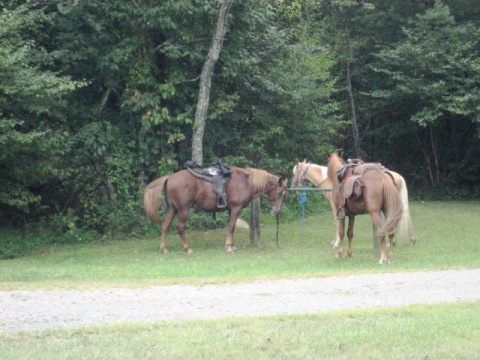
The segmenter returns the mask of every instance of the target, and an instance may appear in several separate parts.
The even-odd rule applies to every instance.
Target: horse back
[[[213,189],[212,183],[196,177],[186,170],[180,170],[169,177],[165,190],[168,200],[177,210],[194,207],[204,211],[218,211],[217,202],[217,195]],[[225,191],[227,196],[227,209],[239,205],[244,206],[249,203],[249,198],[245,194],[249,193],[248,184],[248,179],[242,169],[231,167],[232,173],[225,187]]]

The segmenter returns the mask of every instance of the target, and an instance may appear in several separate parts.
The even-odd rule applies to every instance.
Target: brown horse
[[[342,257],[344,252],[344,243],[345,215],[349,218],[347,235],[349,240],[348,257],[352,256],[352,243],[354,222],[356,215],[365,214],[369,213],[371,217],[375,230],[375,234],[380,245],[380,265],[387,261],[386,250],[385,236],[388,235],[390,240],[390,249],[389,258],[392,262],[394,257],[393,250],[395,230],[402,216],[402,201],[391,176],[387,174],[376,164],[364,164],[360,165],[356,168],[357,174],[361,174],[353,195],[346,197],[343,191],[349,187],[344,183],[340,184],[337,175],[337,171],[344,167],[345,163],[336,153],[332,154],[327,152],[328,164],[328,178],[332,181],[333,189],[332,195],[337,209],[337,217],[340,240],[340,245],[337,257]],[[381,213],[385,214],[385,221],[382,225]]]
[[[296,160],[293,172],[292,188],[300,188],[304,186],[305,180],[307,180],[317,187],[323,189],[332,189],[332,184],[328,177],[328,167],[307,162],[306,159],[302,162]],[[409,210],[409,201],[407,184],[404,178],[398,173],[388,169],[383,170],[393,177],[394,182],[402,200],[403,210],[401,219],[397,229],[396,238],[400,235],[402,237],[408,237],[412,245],[416,243],[416,239],[412,222]],[[336,231],[335,238],[331,243],[334,247],[338,247],[340,243],[340,239],[338,233],[337,210],[332,197],[331,191],[322,191],[322,194],[329,203],[332,210],[334,221],[337,227]],[[355,163],[365,163],[362,161],[355,158]]]
[[[163,176],[148,184],[144,192],[143,202],[146,213],[152,221],[161,224],[162,228],[160,249],[165,253],[169,253],[166,243],[166,234],[172,220],[177,216],[177,229],[183,245],[183,249],[188,253],[192,252],[185,236],[185,226],[191,207],[204,211],[211,212],[229,210],[229,225],[226,246],[227,253],[236,251],[233,240],[236,222],[243,208],[247,206],[252,199],[267,193],[272,207],[272,215],[277,216],[280,211],[286,191],[288,182],[263,170],[232,167],[232,173],[225,187],[226,199],[226,208],[217,208],[217,194],[213,191],[212,184],[193,175],[187,170],[181,170],[171,175]],[[163,220],[160,215],[159,209],[166,206],[167,211]]]

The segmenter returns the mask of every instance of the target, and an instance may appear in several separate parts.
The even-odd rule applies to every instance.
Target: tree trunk
[[[350,105],[352,122],[354,144],[355,154],[357,158],[362,158],[362,155],[360,141],[360,137],[357,117],[355,100],[353,91],[352,80],[351,82],[353,76],[352,72],[351,65],[353,61],[353,51],[349,31],[350,30],[346,29],[347,40],[348,44],[348,50],[349,52],[346,64],[346,72],[347,91]]]
[[[426,165],[428,172],[431,186],[432,184],[432,187],[435,183],[432,167],[430,159],[430,156],[427,151],[423,145],[422,141],[419,136],[417,131],[415,131],[415,135],[418,143],[423,154],[425,159]]]
[[[233,0],[224,0],[220,5],[217,20],[216,28],[208,54],[200,76],[199,92],[197,106],[195,114],[193,138],[192,139],[192,160],[199,164],[203,164],[203,139],[209,103],[211,86],[211,80],[215,64],[219,57],[223,42],[226,29],[225,27],[227,14]]]

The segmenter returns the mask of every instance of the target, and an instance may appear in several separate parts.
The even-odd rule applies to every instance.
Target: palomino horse
[[[277,216],[280,211],[286,191],[288,181],[282,179],[263,170],[232,167],[232,173],[225,187],[227,206],[223,208],[217,208],[217,194],[213,191],[212,184],[193,175],[187,170],[183,169],[173,174],[161,177],[148,184],[144,192],[143,199],[144,208],[149,218],[156,223],[161,224],[162,228],[160,249],[165,253],[169,253],[166,243],[166,235],[171,222],[177,216],[177,229],[183,245],[183,249],[188,253],[192,252],[185,236],[185,226],[191,207],[204,211],[211,212],[229,210],[229,225],[226,243],[226,250],[233,253],[236,249],[233,240],[236,221],[242,211],[252,199],[267,193],[272,207],[272,215]],[[159,209],[166,206],[167,211],[162,221]]]
[[[307,163],[306,159],[302,162],[297,160],[293,170],[294,176],[292,182],[292,188],[300,188],[304,186],[305,179],[307,180],[317,187],[324,189],[332,189],[332,183],[328,178],[327,167],[311,163]],[[390,174],[393,178],[396,186],[401,198],[403,207],[402,217],[399,224],[397,237],[409,237],[411,245],[417,243],[409,210],[408,190],[405,179],[398,173],[391,170],[385,169],[384,171]],[[334,247],[338,247],[340,242],[338,227],[338,223],[336,220],[337,211],[331,195],[331,191],[323,191],[322,194],[329,202],[332,210],[334,221],[336,225],[336,232],[335,239],[331,243]]]
[[[327,167],[309,163],[307,163],[306,159],[302,162],[296,160],[296,164],[293,169],[293,173],[292,188],[303,188],[306,179],[312,183],[312,184],[321,189],[332,189],[332,183],[328,178]],[[334,222],[336,225],[335,239],[331,243],[334,247],[338,247],[340,241],[338,227],[338,223],[336,219],[337,210],[332,198],[332,191],[325,190],[321,192],[323,196],[329,203],[332,211]]]
[[[349,187],[345,181],[340,182],[336,173],[346,165],[337,153],[331,154],[327,152],[328,164],[328,176],[333,186],[332,197],[337,209],[337,217],[340,240],[340,245],[337,257],[342,257],[344,253],[344,239],[345,219],[347,215],[349,219],[347,235],[349,240],[348,257],[352,256],[352,241],[355,216],[369,213],[375,229],[375,233],[380,245],[380,265],[387,261],[385,236],[389,235],[390,243],[389,260],[394,261],[393,249],[395,230],[401,219],[403,206],[398,192],[391,176],[385,173],[378,164],[365,164],[357,165],[349,175],[351,179],[356,179],[353,188],[354,194],[345,195],[344,191]],[[385,221],[382,225],[381,212],[385,215]],[[346,174],[344,180],[348,178]]]

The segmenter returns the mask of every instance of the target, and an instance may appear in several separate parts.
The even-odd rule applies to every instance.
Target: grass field
[[[223,283],[269,279],[365,273],[472,268],[480,267],[480,244],[478,238],[480,202],[411,202],[411,212],[418,241],[414,247],[401,240],[395,248],[395,263],[381,266],[373,254],[371,221],[367,214],[356,218],[353,258],[336,259],[329,242],[333,239],[333,226],[330,213],[309,214],[302,235],[300,219],[280,224],[279,250],[275,243],[275,226],[271,221],[261,229],[262,247],[249,247],[249,230],[236,230],[237,253],[231,256],[224,251],[225,229],[206,232],[189,231],[188,235],[195,254],[183,254],[178,236],[172,232],[167,238],[172,254],[160,254],[158,235],[138,240],[108,241],[85,245],[51,247],[21,258],[0,261],[0,289],[80,288],[186,283],[192,284]],[[162,322],[150,325],[138,324],[42,331],[0,332],[0,352],[2,359],[161,359],[223,359],[231,357],[241,359],[474,359],[480,354],[480,302],[374,310],[349,311],[327,314],[201,321]]]
[[[412,306],[408,308],[359,311],[346,311],[328,314],[284,316],[198,321],[164,322],[148,325],[142,324],[45,331],[15,332],[0,332],[0,351],[3,359],[186,359],[303,359],[444,359],[477,359],[480,352],[480,302],[472,303],[429,306]]]
[[[400,240],[395,249],[395,263],[381,266],[373,252],[371,218],[367,215],[357,216],[353,244],[353,258],[335,259],[336,251],[329,245],[334,235],[333,221],[329,212],[308,215],[302,235],[300,219],[280,224],[279,239],[280,249],[275,244],[275,225],[271,222],[261,228],[262,247],[250,247],[249,230],[237,229],[235,239],[238,250],[234,256],[225,252],[226,229],[203,232],[191,230],[186,233],[195,252],[190,255],[184,254],[177,233],[171,232],[167,239],[172,254],[164,255],[159,250],[159,235],[141,239],[118,241],[106,241],[89,244],[49,247],[29,256],[0,261],[0,289],[41,288],[76,288],[102,286],[141,286],[155,284],[187,283],[191,284],[220,283],[294,277],[323,276],[337,274],[470,268],[480,266],[480,247],[477,218],[480,211],[480,202],[413,202],[410,207],[418,242],[412,247],[407,240]]]

